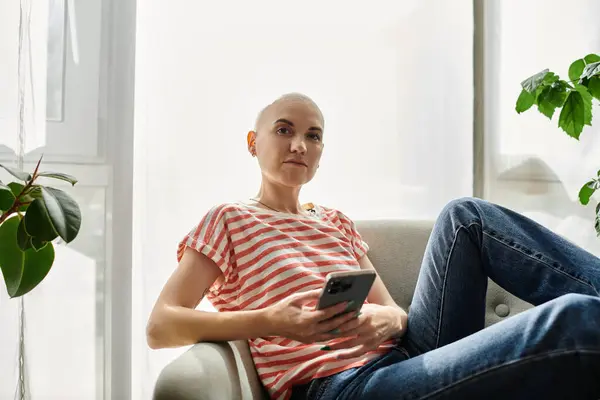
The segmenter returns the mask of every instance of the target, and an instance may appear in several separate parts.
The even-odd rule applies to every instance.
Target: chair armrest
[[[231,342],[205,342],[196,344],[165,367],[159,376],[156,383],[153,398],[155,400],[236,400],[240,399],[257,400],[267,399],[266,393],[258,378],[250,353],[247,341],[233,341]]]

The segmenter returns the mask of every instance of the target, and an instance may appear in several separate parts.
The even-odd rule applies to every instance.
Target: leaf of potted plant
[[[78,235],[81,225],[81,211],[76,201],[65,191],[52,187],[38,184],[38,179],[42,177],[63,180],[75,186],[77,179],[69,175],[56,172],[39,172],[41,157],[32,174],[0,164],[7,171],[19,181],[5,184],[0,181],[0,267],[10,298],[22,296],[36,287],[48,274],[54,262],[55,252],[52,242],[58,238],[67,243],[72,242]]]

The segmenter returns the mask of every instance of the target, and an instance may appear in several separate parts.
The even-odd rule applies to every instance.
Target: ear
[[[256,155],[255,143],[256,137],[256,132],[254,131],[249,131],[247,135],[247,140],[248,150],[253,156]]]

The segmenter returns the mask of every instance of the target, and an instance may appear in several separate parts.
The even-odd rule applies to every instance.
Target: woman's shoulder
[[[248,210],[248,206],[242,202],[236,201],[225,202],[216,204],[209,208],[205,215],[223,216],[227,215],[238,214],[241,212],[245,212]]]
[[[226,202],[215,204],[206,209],[205,210],[201,218],[200,225],[211,225],[220,223],[224,222],[232,217],[239,215],[244,211],[243,205],[237,202],[233,201],[231,202]]]

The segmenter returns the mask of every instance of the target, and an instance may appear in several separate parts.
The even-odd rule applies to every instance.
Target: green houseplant
[[[53,265],[55,254],[53,241],[60,237],[63,241],[68,243],[74,240],[78,234],[81,224],[81,211],[75,200],[63,190],[38,184],[38,179],[43,177],[64,180],[74,185],[78,182],[74,177],[61,173],[39,171],[41,158],[32,174],[0,164],[7,171],[19,181],[6,184],[0,181],[0,268],[10,297],[19,297],[31,291],[45,278]]]
[[[600,100],[600,56],[596,54],[589,54],[572,62],[568,70],[569,80],[563,80],[556,74],[546,69],[526,79],[521,83],[522,89],[516,103],[516,110],[519,114],[530,109],[533,105],[537,105],[538,111],[550,119],[552,119],[557,109],[561,109],[558,121],[558,127],[571,137],[578,140],[585,125],[592,126],[592,112],[593,98]],[[581,204],[587,205],[596,191],[600,189],[600,168],[597,175],[584,184],[579,191],[578,197]],[[600,201],[595,208],[595,230],[600,237]]]

